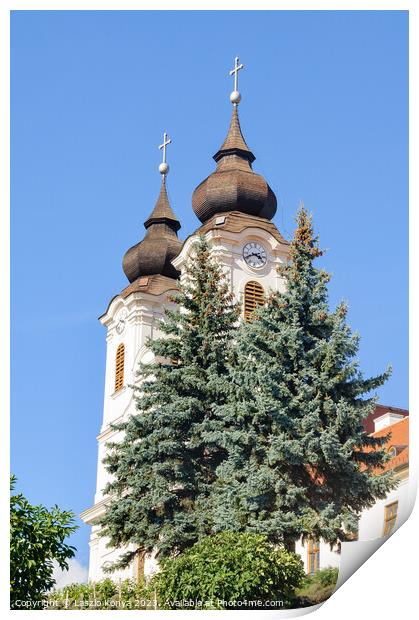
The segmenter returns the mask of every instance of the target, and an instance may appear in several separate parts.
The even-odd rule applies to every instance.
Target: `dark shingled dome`
[[[202,223],[205,222],[217,213],[223,213],[231,211],[237,211],[271,220],[276,212],[277,201],[275,195],[263,177],[252,170],[252,162],[256,159],[246,144],[242,133],[238,116],[237,106],[234,106],[229,130],[226,138],[222,146],[213,157],[217,164],[217,170],[209,176],[195,189],[192,199],[193,210]]]
[[[154,209],[144,224],[147,231],[144,239],[129,249],[125,254],[123,260],[123,269],[129,281],[134,282],[138,277],[158,274],[177,279],[180,274],[170,262],[180,253],[182,243],[177,236],[180,225],[170,206],[166,189],[165,177],[163,177],[160,193]]]

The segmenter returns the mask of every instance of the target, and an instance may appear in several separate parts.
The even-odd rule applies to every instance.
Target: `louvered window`
[[[265,303],[264,290],[262,286],[258,282],[254,281],[250,281],[246,283],[244,291],[244,317],[245,321],[249,321],[254,310]]]
[[[320,563],[320,552],[319,543],[315,540],[310,539],[308,542],[307,553],[308,551],[307,560],[307,573],[312,574],[319,569]]]
[[[124,365],[125,351],[125,347],[123,343],[118,346],[116,354],[115,373],[115,392],[119,391],[123,387],[124,381]]]

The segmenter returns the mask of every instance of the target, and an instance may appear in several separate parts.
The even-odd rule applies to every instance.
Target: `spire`
[[[144,224],[147,231],[144,239],[132,247],[125,253],[123,261],[123,270],[131,283],[141,276],[162,275],[175,279],[179,277],[179,273],[172,264],[172,260],[179,254],[182,244],[176,235],[181,226],[170,205],[166,187],[166,177],[169,171],[169,166],[166,160],[166,146],[172,142],[165,132],[163,142],[159,147],[163,152],[163,157],[158,169],[162,177],[162,182],[158,198],[154,208]]]
[[[238,107],[235,103],[233,107],[229,130],[227,135],[221,147],[213,157],[213,159],[217,162],[223,157],[227,155],[235,154],[243,157],[251,163],[255,160],[255,157],[247,145],[243,136],[238,115]]]
[[[179,230],[181,226],[174,213],[170,205],[167,193],[165,177],[167,173],[162,174],[162,182],[160,192],[157,201],[153,210],[147,219],[144,223],[146,229],[155,224],[165,224],[175,231]]]
[[[241,94],[238,90],[238,74],[240,70],[244,69],[244,65],[239,63],[239,57],[235,57],[235,67],[228,73],[234,76],[234,89],[230,96],[230,100],[233,105],[232,115],[230,125],[227,136],[222,145],[213,158],[218,163],[220,159],[227,155],[237,155],[247,160],[251,164],[255,159],[255,157],[248,147],[242,133],[238,113],[238,105],[241,100]]]
[[[238,113],[238,106],[241,100],[241,95],[238,89],[238,74],[244,67],[236,56],[233,70],[229,72],[234,78],[234,89],[230,96],[230,100],[233,106],[231,121],[227,136],[222,145],[213,158],[217,164],[216,170],[211,174],[195,188],[192,199],[192,207],[199,220],[204,223],[216,214],[235,211],[269,220],[275,215],[277,203],[275,195],[263,177],[252,170],[252,162],[256,159],[247,145],[241,130]]]
[[[162,182],[160,192],[155,207],[150,215],[144,223],[145,228],[147,229],[154,224],[165,224],[175,232],[181,228],[180,223],[175,216],[170,206],[166,186],[166,177],[169,171],[169,165],[166,160],[166,148],[172,142],[165,131],[163,137],[163,143],[158,148],[163,151],[162,156],[162,161],[159,166],[159,171],[162,176]]]

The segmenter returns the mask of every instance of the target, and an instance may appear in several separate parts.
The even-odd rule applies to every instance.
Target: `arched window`
[[[244,290],[244,317],[245,321],[249,321],[254,310],[265,303],[264,290],[262,286],[258,282],[254,281],[250,281],[246,283]]]
[[[123,343],[118,346],[116,354],[115,371],[115,392],[119,391],[123,387],[124,381],[124,365],[125,351],[125,347]]]

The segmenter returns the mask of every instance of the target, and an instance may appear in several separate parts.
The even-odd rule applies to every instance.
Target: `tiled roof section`
[[[214,156],[217,166],[216,170],[197,186],[192,196],[192,205],[194,212],[203,224],[215,214],[230,211],[237,211],[269,220],[275,215],[277,204],[275,195],[263,176],[254,172],[251,165],[255,158],[243,138],[238,117],[237,106],[234,106],[230,126],[227,137],[219,151]]]
[[[167,193],[165,178],[163,175],[161,189],[156,204],[152,212],[143,225],[147,228],[154,223],[163,222],[173,226],[177,230],[179,230],[180,224],[175,215],[170,205]]]
[[[172,264],[172,260],[178,256],[182,246],[182,242],[178,239],[176,233],[166,224],[156,223],[150,226],[144,239],[132,247],[125,253],[123,261],[123,269],[129,281],[133,282],[141,276],[161,275],[176,279],[179,277],[179,273]]]
[[[138,278],[127,287],[121,291],[120,296],[124,298],[128,297],[131,293],[146,293],[152,295],[159,295],[170,290],[177,290],[177,281],[171,278],[158,274],[156,275],[146,276],[142,276]]]
[[[172,260],[178,255],[183,243],[178,239],[177,234],[180,224],[176,218],[170,206],[167,195],[165,179],[163,178],[159,196],[154,209],[144,225],[147,231],[144,239],[128,249],[123,258],[123,270],[129,281],[133,282],[142,276],[161,275],[177,279],[179,274],[172,264]]]
[[[107,313],[112,302],[118,297],[126,298],[133,293],[146,293],[152,295],[160,295],[171,290],[176,291],[178,287],[177,281],[171,278],[157,274],[158,275],[142,276],[138,278],[128,286],[122,290],[119,294],[113,297],[109,303],[104,315]]]
[[[237,211],[271,220],[276,211],[276,197],[262,176],[251,171],[242,170],[239,165],[223,170],[217,170],[195,189],[192,201],[193,210],[201,222],[205,222],[215,214],[228,211]]]
[[[409,412],[407,409],[403,409],[385,405],[377,404],[373,412],[363,420],[364,431],[368,434],[374,433],[375,429],[374,420],[384,414],[388,412],[395,413],[405,416],[409,416]]]
[[[288,246],[289,242],[281,235],[274,223],[266,220],[263,220],[259,217],[253,216],[236,211],[224,213],[218,213],[202,225],[194,234],[204,234],[209,231],[215,229],[222,229],[222,230],[234,233],[240,233],[246,228],[260,228],[263,230],[267,231],[281,244]],[[226,218],[222,224],[217,224],[217,219],[219,222],[222,217]]]
[[[231,121],[227,136],[220,148],[214,156],[215,161],[218,161],[224,155],[226,151],[231,152],[237,150],[251,162],[254,161],[255,157],[247,145],[243,136],[238,115],[238,106],[233,106]]]
[[[377,470],[377,473],[384,471],[393,470],[409,464],[409,418],[405,416],[405,418],[386,427],[376,432],[372,433],[372,436],[377,437],[383,437],[390,433],[392,434],[386,445],[386,449],[389,450],[394,446],[396,449],[396,455],[386,463],[384,469]]]

